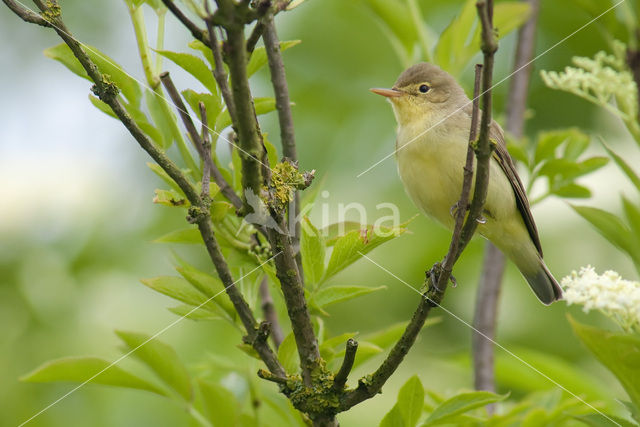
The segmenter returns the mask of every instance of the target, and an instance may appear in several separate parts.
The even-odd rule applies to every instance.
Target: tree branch
[[[30,23],[45,27],[51,27],[50,23],[44,18],[40,15],[34,12],[18,3],[13,0],[3,0],[4,3],[20,18],[24,21]]]
[[[472,336],[472,349],[474,364],[474,383],[477,390],[495,391],[494,374],[494,347],[492,342],[485,337],[494,338],[496,329],[500,291],[506,263],[505,256],[492,243],[487,242],[482,276],[478,286],[473,324],[475,329]],[[536,31],[540,5],[540,0],[525,0],[530,4],[531,12],[528,20],[519,30],[513,68],[516,72],[511,80],[506,109],[506,130],[516,138],[521,138],[523,134],[530,76],[533,68],[530,62],[534,54]],[[488,405],[487,410],[494,411],[494,405]]]
[[[342,365],[337,373],[334,378],[334,381],[332,387],[334,391],[339,392],[343,390],[354,363],[357,350],[358,344],[355,340],[349,339],[346,344],[345,353]]]
[[[261,302],[261,306],[263,313],[264,319],[271,324],[271,338],[276,349],[278,349],[284,338],[284,335],[281,327],[279,323],[277,312],[271,295],[269,289],[269,282],[266,275],[262,280],[260,284],[259,290]]]
[[[208,35],[206,31],[201,29],[194,23],[174,4],[173,0],[162,0],[163,3],[182,24],[190,31],[194,38],[200,41],[206,45],[209,45],[209,39]]]
[[[284,156],[296,164],[298,160],[295,136],[288,85],[287,86],[286,74],[280,48],[280,43],[276,31],[272,14],[267,14],[264,21],[265,29],[263,36],[270,72],[278,113],[281,141]],[[300,231],[300,223],[298,220],[300,209],[300,202],[299,191],[294,191],[293,205],[288,208],[293,211],[293,220],[295,223],[294,234],[292,237],[292,244],[296,253],[296,260],[301,277],[304,277],[301,255],[299,251]],[[289,222],[292,220],[290,211],[289,216]]]
[[[118,98],[118,88],[106,77],[99,70],[97,66],[89,57],[80,44],[71,34],[62,20],[59,11],[51,14],[50,25],[67,45],[95,84],[92,90],[100,99],[108,105],[138,143],[178,185],[192,205],[189,212],[190,219],[197,224],[204,241],[208,253],[225,288],[226,292],[233,304],[245,328],[254,348],[261,357],[270,371],[275,375],[284,377],[285,373],[276,356],[266,342],[262,340],[255,339],[258,335],[257,325],[250,308],[237,288],[216,240],[211,225],[208,208],[204,203],[194,187],[188,179],[166,154],[154,145],[125,110]]]

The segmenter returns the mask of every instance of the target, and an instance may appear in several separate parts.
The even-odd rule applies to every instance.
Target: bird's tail
[[[535,294],[541,302],[547,305],[562,298],[562,291],[558,283],[549,270],[542,259],[539,259],[539,266],[534,272],[529,273],[522,269],[520,270]]]

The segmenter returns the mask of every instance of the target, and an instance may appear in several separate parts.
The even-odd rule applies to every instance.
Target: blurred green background
[[[166,310],[169,300],[140,285],[138,279],[172,273],[172,252],[185,253],[185,248],[163,246],[150,242],[184,220],[175,211],[150,203],[159,180],[145,167],[146,156],[120,125],[89,105],[89,84],[41,54],[42,50],[60,42],[52,31],[24,24],[1,6],[0,35],[3,41],[0,116],[0,363],[0,425],[17,425],[68,392],[74,386],[20,383],[18,378],[47,360],[70,355],[94,355],[114,359],[121,355],[113,328],[155,333],[176,318]],[[375,209],[383,201],[398,205],[403,221],[418,213],[401,187],[393,156],[359,178],[358,174],[393,151],[395,122],[389,105],[367,91],[369,87],[390,86],[403,69],[373,17],[357,0],[311,1],[277,18],[281,40],[301,39],[303,43],[285,53],[301,167],[316,170],[317,182],[329,195],[317,201],[326,204],[334,217],[340,203],[359,202],[366,207],[370,224],[389,211]],[[373,425],[393,406],[399,386],[416,372],[426,387],[445,394],[473,386],[468,361],[471,319],[484,242],[476,238],[453,271],[460,286],[449,291],[443,305],[458,317],[437,310],[442,322],[425,329],[403,365],[377,397],[340,416],[342,425]],[[601,368],[572,335],[565,313],[584,319],[582,312],[561,302],[544,308],[511,264],[506,273],[498,330],[498,343],[517,354],[546,353],[583,372],[611,400],[624,395],[610,375]],[[579,99],[544,87],[538,70],[558,70],[569,64],[572,55],[589,56],[606,47],[596,25],[591,25],[535,61],[531,84],[527,133],[532,139],[538,131],[575,126],[591,134],[602,134],[620,153],[633,153],[631,140],[618,120]],[[29,423],[34,426],[101,426],[188,425],[192,422],[182,409],[143,392],[86,385]],[[631,263],[573,212],[564,201],[550,198],[534,208],[548,267],[560,278],[589,263],[599,271],[614,269],[630,279],[636,277]],[[334,334],[359,331],[363,334],[409,318],[419,300],[415,293],[368,261],[362,260],[335,278],[332,283],[388,287],[359,300],[332,306],[325,325]],[[143,81],[133,33],[124,2],[66,0],[62,5],[66,23],[81,41],[97,46]],[[410,224],[410,233],[372,252],[371,258],[416,287],[422,283],[424,271],[447,252],[449,233],[421,215]],[[183,321],[159,337],[176,348],[183,361],[196,371],[209,354],[224,353],[239,357],[239,336],[223,324]],[[536,48],[539,54],[591,19],[572,3],[543,0]],[[610,165],[581,181],[594,191],[589,204],[618,212],[618,194],[629,189],[614,165]],[[461,1],[419,1],[428,24],[440,33],[460,8]],[[520,378],[502,377],[500,391],[524,392],[522,377],[533,387],[555,388],[554,384],[523,366]],[[515,33],[500,43],[494,81],[504,78],[512,69]],[[185,52],[189,37],[169,16],[166,48]],[[255,96],[272,96],[265,71],[253,81]],[[501,116],[508,87],[508,81],[495,88],[495,115]],[[260,118],[265,129],[277,143],[277,117],[270,115]],[[352,380],[370,371],[381,359],[380,355],[352,374]],[[194,85],[192,81],[176,72],[173,77],[180,88]],[[497,357],[509,366],[515,360],[497,348]],[[473,71],[469,64],[463,78],[468,93]],[[319,204],[311,215],[313,221],[321,221]],[[603,320],[589,314],[591,323]],[[546,372],[562,385],[563,379]]]

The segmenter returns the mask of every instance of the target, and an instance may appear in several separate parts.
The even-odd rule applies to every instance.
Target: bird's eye
[[[423,84],[419,86],[419,91],[422,93],[427,93],[430,89],[429,85]]]

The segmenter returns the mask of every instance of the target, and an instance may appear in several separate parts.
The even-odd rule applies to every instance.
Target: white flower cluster
[[[574,304],[582,305],[585,312],[594,309],[599,310],[617,322],[626,332],[640,332],[640,282],[625,280],[616,271],[607,271],[602,275],[598,275],[592,266],[581,267],[579,274],[575,270],[568,276],[562,279],[562,285],[564,292],[564,298],[569,305]]]
[[[625,63],[626,46],[621,41],[615,41],[613,45],[614,54],[610,55],[602,51],[598,52],[593,59],[584,57],[573,57],[572,61],[578,68],[566,66],[564,72],[541,71],[541,76],[546,85],[553,89],[563,90],[577,95],[605,108],[618,115],[626,122],[635,120],[637,116],[637,94],[635,82]],[[609,103],[615,100],[615,106]]]

